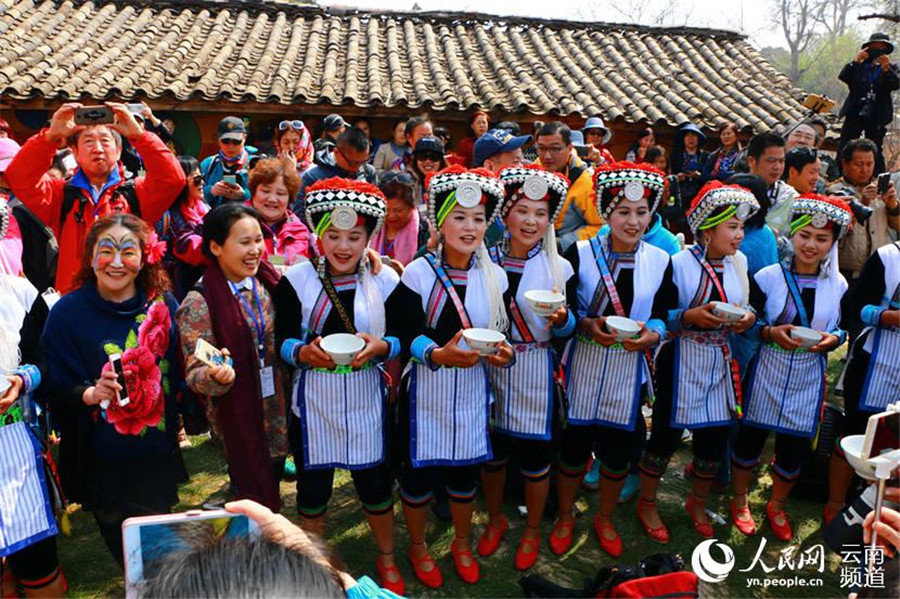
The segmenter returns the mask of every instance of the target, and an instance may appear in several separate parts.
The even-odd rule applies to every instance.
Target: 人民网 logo
[[[703,581],[709,583],[718,583],[724,581],[735,566],[735,557],[733,551],[728,545],[721,543],[716,539],[710,539],[700,543],[694,550],[692,556],[692,568],[695,574]],[[714,546],[719,548],[724,561],[720,561],[712,556],[711,551]]]

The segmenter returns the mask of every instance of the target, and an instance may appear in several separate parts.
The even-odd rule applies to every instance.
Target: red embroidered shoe
[[[535,563],[538,557],[540,542],[540,536],[532,538],[523,537],[516,552],[515,559],[515,568],[520,571],[524,571],[530,569]]]
[[[498,527],[489,522],[484,531],[477,545],[477,552],[479,556],[486,557],[494,554],[498,549],[504,534],[508,527],[508,520],[504,515],[501,523]]]
[[[405,583],[396,564],[388,566],[382,564],[381,559],[376,559],[376,565],[381,581],[380,586],[402,597],[405,596]],[[395,578],[392,582],[391,578]],[[432,574],[432,571],[427,574]],[[388,575],[393,575],[392,577]]]
[[[665,525],[663,524],[656,528],[650,527],[646,521],[641,511],[641,508],[649,504],[655,503],[655,500],[648,501],[640,497],[639,496],[636,513],[638,518],[646,533],[654,540],[662,544],[667,544],[670,539],[669,533]]]
[[[788,542],[792,540],[792,530],[787,515],[783,509],[777,511],[772,507],[773,501],[769,501],[766,505],[766,511],[769,523],[775,536],[781,541]]]
[[[575,519],[564,521],[557,518],[550,536],[549,543],[551,550],[555,555],[561,555],[565,553],[571,548],[573,541],[573,534],[575,523]],[[559,535],[564,532],[568,532],[566,536]]]
[[[609,522],[602,523],[599,512],[594,519],[594,527],[599,539],[601,547],[607,554],[614,558],[620,557],[622,553],[622,540],[620,536],[617,532],[613,524]],[[615,535],[613,539],[609,539],[603,534],[610,529]]]
[[[731,517],[734,524],[739,531],[745,535],[750,536],[754,535],[756,532],[756,526],[751,513],[748,507],[738,508],[734,500],[732,500],[730,504]]]
[[[714,530],[710,522],[703,523],[695,519],[693,514],[694,502],[694,495],[692,494],[685,503],[684,507],[692,521],[696,531],[700,536],[708,539],[714,537]]]
[[[455,539],[451,545],[451,552],[453,556],[456,570],[460,578],[465,582],[470,584],[474,584],[478,582],[480,577],[480,573],[478,564],[474,556],[468,547],[463,548],[459,548]],[[463,558],[468,558],[470,562],[467,566],[463,562]]]
[[[423,556],[418,558],[410,554],[409,558],[415,574],[419,581],[424,585],[431,588],[440,588],[443,584],[443,580],[442,575],[436,563],[430,554],[427,553]],[[429,571],[423,570],[420,566],[430,564],[433,568]]]

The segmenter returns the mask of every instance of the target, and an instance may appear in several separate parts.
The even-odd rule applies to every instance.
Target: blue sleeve
[[[346,590],[347,599],[401,599],[401,597],[393,592],[378,586],[372,579],[367,576],[363,576],[357,580],[355,585]]]
[[[666,324],[660,319],[651,319],[646,322],[647,329],[658,334],[660,343],[666,338],[667,330]]]
[[[551,331],[554,337],[566,337],[572,334],[576,326],[575,316],[572,310],[568,308],[568,317],[566,323],[561,327],[557,327],[555,326],[551,327]]]
[[[431,353],[438,347],[436,343],[428,337],[424,335],[420,335],[413,340],[410,349],[410,354],[412,359],[426,365],[432,370],[436,370],[440,367],[431,361]]]
[[[686,330],[683,320],[684,309],[669,310],[667,322],[667,330],[674,332],[680,332]]]
[[[211,172],[209,172],[213,158],[213,155],[204,159],[201,163],[199,169],[203,177],[204,181],[203,191],[204,197],[207,203],[211,202],[215,196],[213,196],[211,189],[214,184],[218,182],[218,178],[214,179]]]
[[[881,315],[885,311],[885,307],[868,304],[863,307],[860,313],[860,318],[863,324],[876,327],[880,326]]]
[[[400,355],[401,347],[400,341],[397,337],[391,336],[386,336],[382,338],[388,345],[388,354],[384,357],[384,361],[388,361],[396,359]]]
[[[28,364],[21,365],[14,374],[18,376],[23,380],[23,394],[31,393],[39,387],[41,383],[41,375],[39,370],[36,366]]]
[[[280,350],[280,356],[285,363],[297,368],[304,368],[307,366],[299,361],[299,350],[306,344],[304,341],[294,338],[288,338],[283,341]]]

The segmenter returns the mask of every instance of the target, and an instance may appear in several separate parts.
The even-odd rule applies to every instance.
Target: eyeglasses
[[[559,154],[567,149],[567,146],[547,146],[537,145],[536,148],[538,155],[552,154],[553,155]]]
[[[349,158],[343,150],[339,146],[335,146],[335,148],[339,154],[343,157],[344,160],[352,170],[357,170],[364,164],[368,161],[368,157],[358,160],[354,160]]]
[[[240,145],[244,143],[243,140],[225,139],[219,139],[220,143],[223,143],[227,145]]]
[[[386,171],[382,177],[380,183],[384,185],[397,182],[402,185],[410,185],[414,183],[412,176],[408,173],[404,171]]]
[[[300,120],[287,120],[279,122],[278,129],[283,132],[289,128],[296,130],[300,130],[305,129],[305,124]]]

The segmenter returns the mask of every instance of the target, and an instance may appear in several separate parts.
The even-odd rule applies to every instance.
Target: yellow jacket
[[[605,222],[599,213],[593,197],[593,184],[591,171],[573,150],[565,174],[570,181],[570,187],[565,202],[555,223],[557,236],[563,252],[576,241],[589,239],[596,235]],[[536,164],[540,165],[539,159]]]

